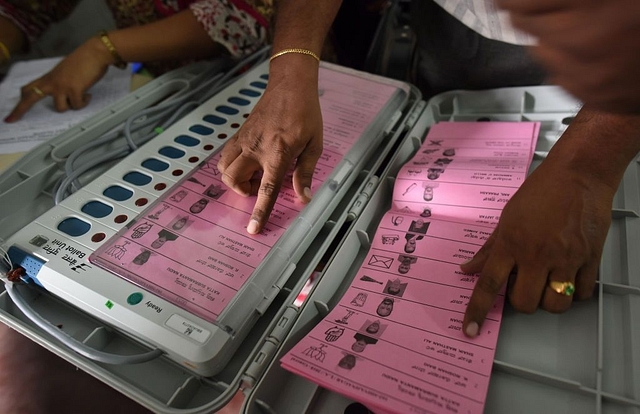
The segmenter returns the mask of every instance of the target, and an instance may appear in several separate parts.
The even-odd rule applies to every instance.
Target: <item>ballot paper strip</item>
[[[220,155],[216,153],[186,178],[160,198],[130,228],[125,228],[110,241],[102,245],[90,258],[91,262],[108,270],[152,292],[191,313],[214,323],[304,207],[293,189],[291,173],[287,176],[268,222],[259,235],[249,235],[246,230],[255,202],[255,197],[242,197],[232,191],[222,183],[217,164]],[[397,87],[341,72],[321,69],[319,82],[320,102],[323,117],[324,139],[323,152],[317,164],[311,189],[313,194],[331,174],[331,172],[397,91]]]
[[[484,407],[503,309],[504,295],[499,295],[477,338],[471,340],[462,334],[462,319],[477,276],[461,273],[459,265],[473,256],[487,239],[495,227],[504,206],[526,177],[540,127],[538,123],[521,122],[462,123],[446,122],[434,125],[417,153],[400,171],[395,182],[392,207],[382,218],[369,251],[347,292],[331,312],[281,359],[282,366],[327,388],[363,403],[375,412],[481,413]]]
[[[7,154],[28,151],[43,142],[60,134],[125,96],[130,91],[131,71],[114,68],[110,66],[104,77],[100,80],[87,92],[91,94],[91,100],[85,108],[78,110],[69,110],[63,113],[59,113],[55,111],[53,98],[49,96],[42,99],[27,112],[20,121],[13,123],[6,123],[0,120],[0,154]],[[0,85],[0,113],[3,119],[10,114],[13,109],[20,100],[21,88],[50,71],[62,58],[48,58],[35,60],[21,61],[14,63]]]

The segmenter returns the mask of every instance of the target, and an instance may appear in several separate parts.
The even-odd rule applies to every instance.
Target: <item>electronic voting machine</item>
[[[366,256],[379,221],[390,205],[396,175],[421,146],[431,126],[441,121],[536,121],[534,167],[568,124],[578,104],[554,87],[518,88],[480,92],[451,92],[424,102],[416,88],[405,83],[324,63],[320,67],[319,93],[324,125],[324,150],[315,172],[311,203],[304,205],[297,200],[288,176],[266,228],[257,236],[246,233],[254,199],[240,197],[224,186],[216,166],[221,148],[242,124],[268,85],[268,62],[259,62],[239,76],[227,62],[200,63],[169,73],[145,85],[115,105],[29,153],[0,177],[3,248],[12,267],[0,298],[1,320],[154,411],[177,413],[210,412],[220,408],[242,387],[246,393],[245,412],[342,412],[355,402],[280,368],[280,359],[338,303]],[[582,308],[583,316],[542,315],[523,323],[506,307],[485,409],[505,413],[508,387],[537,398],[547,393],[578,396],[595,412],[605,412],[606,403],[640,410],[637,377],[629,392],[605,389],[599,378],[613,368],[638,376],[638,326],[623,317],[638,309],[639,277],[601,279],[596,299]],[[534,356],[522,357],[522,326],[556,326],[569,316],[601,327],[586,337],[593,346],[593,365],[571,366],[563,376],[558,366],[537,366]],[[614,317],[630,346],[621,353],[635,363],[598,365],[603,356],[611,355],[602,321]],[[536,340],[561,345],[562,334],[548,332]],[[623,204],[617,214],[629,218],[640,211],[640,207]],[[629,224],[626,220],[612,225],[614,235],[620,237]],[[445,178],[451,157],[434,167]],[[434,186],[417,191],[426,203]],[[399,236],[388,234],[381,243],[394,243]],[[624,182],[628,191],[638,191],[638,184]],[[421,212],[425,220],[432,214],[426,206]],[[619,271],[616,257],[608,264]],[[554,352],[566,353],[565,343]],[[401,288],[400,279],[388,281]],[[370,275],[359,280],[376,281]]]

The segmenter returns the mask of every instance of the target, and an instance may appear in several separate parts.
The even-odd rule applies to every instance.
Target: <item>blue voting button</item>
[[[127,299],[127,303],[131,305],[135,305],[139,304],[142,300],[143,298],[143,294],[139,292],[135,292],[135,293],[130,294],[128,298]]]

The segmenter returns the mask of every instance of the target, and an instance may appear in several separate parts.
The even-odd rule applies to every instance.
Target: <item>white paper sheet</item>
[[[126,95],[130,91],[131,71],[111,67],[103,78],[88,91],[92,96],[88,106],[80,110],[70,110],[60,114],[54,110],[52,97],[46,97],[31,108],[20,121],[10,124],[3,121],[19,101],[21,87],[51,70],[62,58],[50,58],[17,62],[13,64],[9,72],[0,85],[0,142],[0,154],[7,154],[27,151],[44,141],[56,136],[115,102]]]

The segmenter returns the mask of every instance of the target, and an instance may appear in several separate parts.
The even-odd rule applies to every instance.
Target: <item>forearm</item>
[[[296,0],[283,0],[278,3],[273,44],[274,52],[289,48],[304,48],[310,50],[319,55],[321,51],[326,36],[341,5],[341,0],[326,0],[318,1]]]
[[[121,58],[127,62],[144,62],[164,60],[199,58],[209,57],[218,52],[222,51],[222,47],[214,42],[209,36],[190,10],[186,10],[177,14],[153,23],[114,31],[109,33],[109,37]]]
[[[628,165],[640,151],[640,115],[622,115],[596,111],[585,107],[580,111],[567,130],[554,146],[545,161],[583,175],[588,179],[596,181],[608,186],[615,192]]]
[[[282,0],[278,4],[273,40],[273,53],[292,48],[300,48],[309,50],[320,56],[325,39],[339,9],[342,1],[336,0],[309,1],[305,0]],[[317,89],[317,63],[309,56],[291,53],[274,59],[270,65],[270,80],[269,85],[273,87],[288,80],[297,79],[301,84],[312,85]]]

